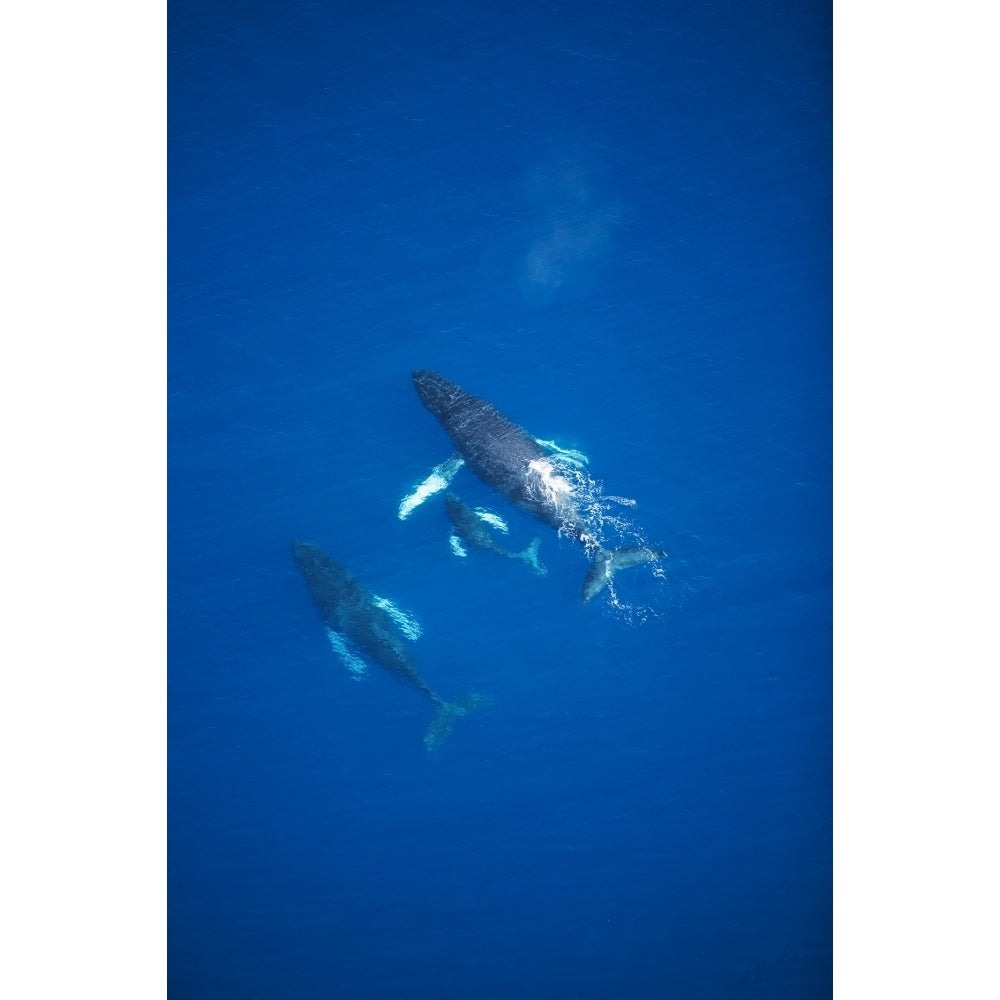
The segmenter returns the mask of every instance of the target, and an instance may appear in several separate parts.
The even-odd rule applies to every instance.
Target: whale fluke
[[[655,561],[667,557],[666,551],[645,547],[631,547],[612,550],[599,550],[585,579],[583,589],[583,603],[588,603],[609,584],[617,570]]]
[[[383,669],[419,692],[435,705],[435,713],[424,739],[425,748],[432,750],[439,746],[451,732],[456,720],[490,701],[487,696],[472,694],[453,702],[447,702],[427,685],[412,662],[407,638],[398,622],[386,608],[386,602],[372,594],[342,566],[313,544],[295,540],[292,549],[293,557],[305,579],[312,598],[325,624],[334,648],[347,653],[353,661],[349,666],[356,676],[363,665],[354,652]]]
[[[477,694],[470,694],[454,702],[437,701],[434,716],[426,733],[424,739],[425,748],[429,751],[436,749],[451,733],[455,722],[477,708],[491,703],[492,699],[488,696]]]
[[[546,575],[548,571],[546,567],[541,563],[538,557],[538,552],[542,539],[535,537],[523,551],[513,554],[518,558],[524,561],[533,571],[539,575]]]

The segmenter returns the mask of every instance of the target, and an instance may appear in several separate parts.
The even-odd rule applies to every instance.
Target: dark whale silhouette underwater
[[[419,692],[434,705],[434,715],[424,738],[425,747],[430,751],[438,747],[452,731],[455,721],[491,700],[484,695],[470,694],[456,701],[446,701],[428,686],[412,662],[407,638],[392,617],[379,602],[348,570],[311,543],[295,541],[292,547],[293,558],[304,577],[311,596],[327,628],[342,640],[346,640],[368,661],[377,665]]]

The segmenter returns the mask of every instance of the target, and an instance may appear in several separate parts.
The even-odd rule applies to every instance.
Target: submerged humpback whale
[[[573,484],[562,472],[553,457],[527,432],[486,401],[468,393],[446,378],[432,371],[420,370],[411,373],[415,388],[423,404],[439,421],[468,467],[484,482],[517,506],[580,541],[594,558],[583,587],[583,602],[588,602],[607,586],[616,570],[666,557],[667,552],[644,546],[605,550],[581,511]]]
[[[482,517],[470,508],[456,495],[450,492],[445,497],[445,505],[446,515],[453,529],[453,536],[463,541],[472,547],[522,561],[538,575],[544,575],[548,572],[538,558],[540,539],[534,538],[523,551],[517,552],[508,550],[496,544]],[[500,521],[504,531],[506,526]]]
[[[433,750],[443,742],[451,732],[456,720],[490,700],[484,696],[472,693],[455,702],[446,702],[428,686],[413,665],[405,637],[389,613],[379,604],[374,596],[343,567],[314,545],[296,540],[293,544],[293,557],[305,579],[314,602],[328,628],[338,636],[345,637],[369,660],[417,690],[433,703],[436,711],[424,739],[426,750]]]

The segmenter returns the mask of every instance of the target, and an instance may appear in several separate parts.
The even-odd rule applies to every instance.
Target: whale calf
[[[538,575],[544,575],[548,572],[538,557],[540,539],[534,538],[525,549],[519,552],[511,551],[498,545],[480,514],[472,510],[456,495],[450,492],[445,497],[445,512],[453,530],[453,537],[459,539],[474,548],[522,561]],[[501,522],[502,528],[506,531],[506,526]]]
[[[411,373],[414,386],[423,404],[439,421],[468,467],[485,483],[518,507],[534,515],[551,526],[576,538],[594,558],[583,587],[583,601],[588,603],[609,584],[616,570],[665,558],[666,552],[648,546],[605,549],[593,532],[581,508],[577,489],[561,468],[559,462],[526,431],[485,400],[470,394],[440,374],[425,369]]]
[[[427,685],[412,662],[406,637],[381,602],[342,566],[313,544],[295,540],[292,547],[293,558],[304,577],[311,596],[325,624],[342,647],[344,638],[351,643],[364,658],[377,665],[419,692],[434,704],[435,712],[424,739],[425,748],[430,751],[440,745],[452,731],[455,721],[490,700],[484,696],[472,693],[455,702],[445,701]]]

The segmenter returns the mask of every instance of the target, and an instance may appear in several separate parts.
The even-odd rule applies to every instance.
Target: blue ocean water
[[[242,998],[811,998],[831,995],[831,10],[828,3],[459,3],[173,2],[169,11],[169,975],[173,998]],[[464,469],[451,486],[468,503],[502,514],[514,549],[539,536],[546,577],[484,551],[453,555],[440,494],[400,521],[399,501],[452,452],[448,438],[414,393],[410,372],[432,368],[495,405],[535,435],[587,453],[590,471],[647,543],[668,550],[660,576],[646,565],[620,574],[619,601],[579,599],[587,563],[578,545],[509,505]],[[359,683],[332,649],[290,552],[293,538],[309,539],[422,624],[412,655],[424,679],[448,698],[473,690],[492,696],[432,755],[423,750],[430,703],[374,666]]]

